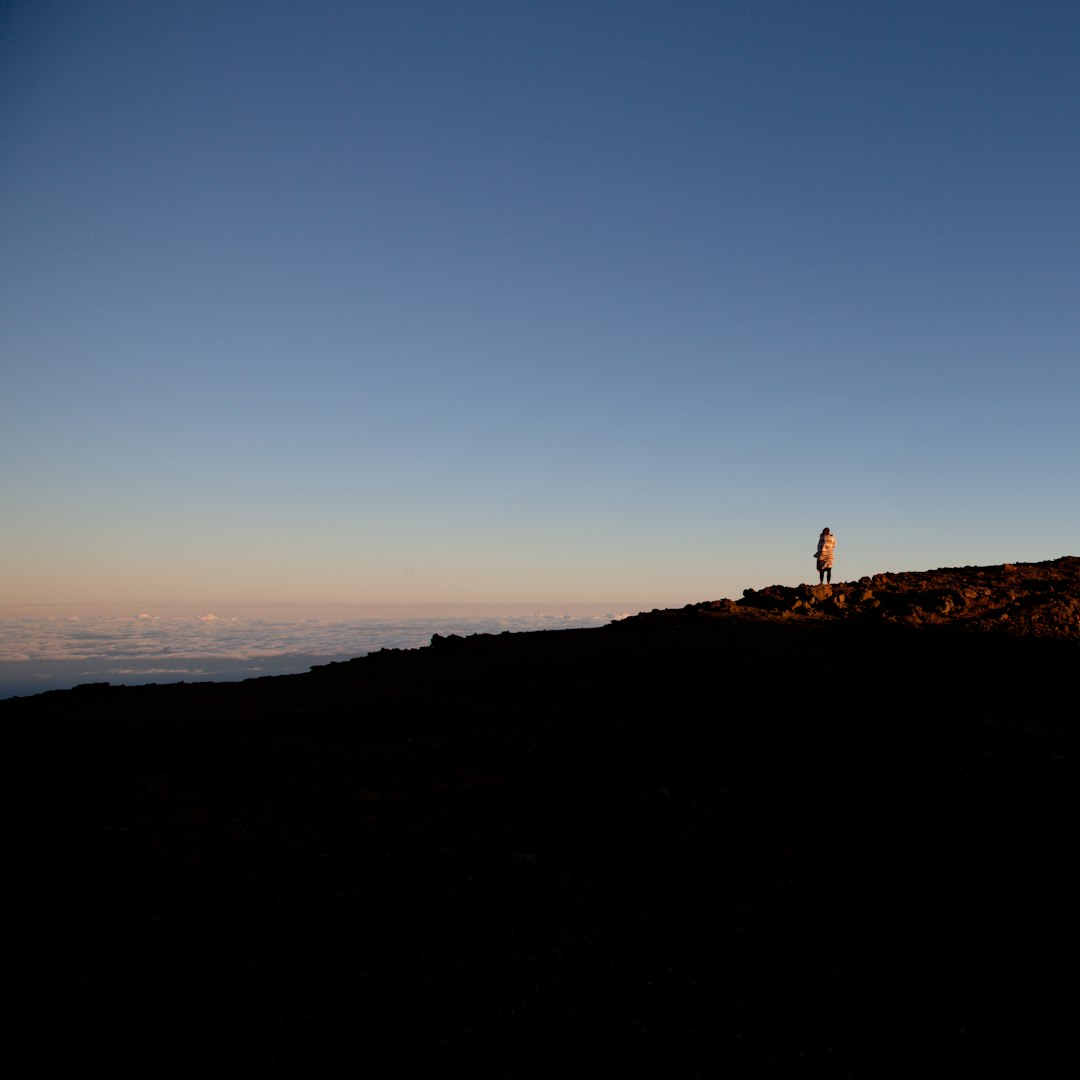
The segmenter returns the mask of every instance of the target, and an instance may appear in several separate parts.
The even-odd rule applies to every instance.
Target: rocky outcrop
[[[965,630],[999,632],[1022,636],[1080,639],[1080,558],[1069,556],[1050,561],[983,567],[942,568],[923,572],[882,573],[850,582],[827,585],[771,586],[759,590],[747,589],[739,601],[727,599],[690,605],[690,609],[706,616],[823,620],[864,620],[920,626],[948,626]]]

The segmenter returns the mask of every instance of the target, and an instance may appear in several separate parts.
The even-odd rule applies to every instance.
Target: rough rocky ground
[[[700,606],[700,610],[727,613],[770,612],[776,614],[869,620],[910,626],[945,625],[970,631],[996,631],[1022,636],[1053,637],[1080,640],[1080,558],[1066,557],[1049,562],[875,575],[852,583],[793,587],[773,586],[760,591],[746,590],[740,604],[728,600]]]
[[[1011,1076],[1074,1077],[1080,1069],[1073,1030],[1078,944],[1078,558],[1047,563],[883,575],[827,588],[773,589],[629,619],[602,629],[436,639],[427,650],[388,651],[300,676],[227,684],[83,688],[0,703],[5,808],[2,822],[9,1054],[28,1051],[39,1066],[100,1063],[119,1076],[212,1063],[400,1072],[414,1066],[453,1076],[945,1076],[978,1069]]]

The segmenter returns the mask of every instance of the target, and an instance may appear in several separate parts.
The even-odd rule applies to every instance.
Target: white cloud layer
[[[64,618],[28,617],[0,620],[0,698],[96,681],[141,683],[203,679],[234,680],[262,675],[306,671],[313,663],[359,656],[384,648],[414,648],[427,645],[433,634],[458,635],[597,627],[625,617],[630,613],[599,612],[593,615],[541,613],[385,618],[348,617],[337,619],[291,618],[238,618],[213,616],[159,616],[145,612],[134,616],[84,615],[75,622]]]

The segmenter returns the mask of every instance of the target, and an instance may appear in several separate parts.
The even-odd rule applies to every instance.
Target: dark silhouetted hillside
[[[886,575],[831,587],[769,588],[742,597],[642,615],[599,629],[434,639],[429,649],[384,652],[296,676],[229,684],[85,688],[2,702],[5,898],[9,935],[9,1049],[43,1065],[106,1062],[113,1073],[210,1064],[406,1071],[413,1066],[452,1076],[945,1076],[978,1069],[1011,1076],[1076,1076],[1073,985],[1077,968],[1079,559]]]

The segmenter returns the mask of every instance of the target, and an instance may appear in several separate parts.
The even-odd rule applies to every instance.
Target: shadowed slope
[[[4,757],[6,901],[19,936],[12,963],[22,1026],[45,1004],[65,1039],[35,1051],[39,1060],[107,1056],[124,1073],[155,1060],[330,1066],[373,1063],[376,1054],[458,1075],[915,1075],[992,1065],[1000,1075],[1067,1075],[1072,1060],[1069,982],[1076,963],[1077,747],[1074,639],[952,630],[866,601],[829,610],[836,587],[803,611],[748,598],[644,615],[602,629],[439,639],[427,650],[386,652],[298,676],[236,684],[86,689],[0,703]],[[1000,567],[909,575],[908,597],[977,588]],[[1053,596],[1074,595],[1076,559],[1054,567]]]

